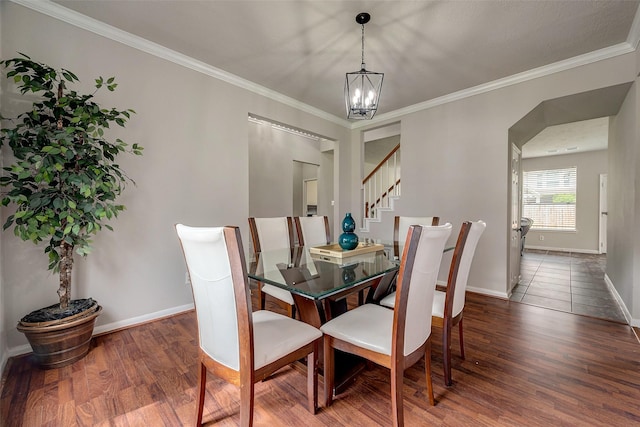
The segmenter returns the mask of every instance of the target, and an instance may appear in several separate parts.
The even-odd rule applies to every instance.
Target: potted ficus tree
[[[6,218],[4,230],[13,226],[14,235],[42,246],[49,259],[48,269],[59,274],[58,303],[32,312],[21,319],[17,328],[26,335],[32,347],[37,363],[46,368],[65,366],[81,358],[88,352],[95,320],[102,308],[91,298],[72,300],[71,295],[72,270],[74,253],[83,256],[91,253],[91,237],[103,228],[112,229],[106,222],[118,216],[125,206],[115,203],[128,181],[133,183],[116,162],[116,157],[124,152],[140,155],[143,148],[137,144],[130,145],[119,139],[108,138],[106,129],[113,124],[124,127],[134,110],[103,109],[94,100],[95,93],[103,87],[112,92],[117,86],[113,78],[96,78],[94,93],[82,94],[66,86],[79,81],[75,74],[65,69],[55,69],[21,54],[21,57],[0,61],[7,71],[7,76],[26,99],[33,100],[29,109],[14,119],[2,118],[3,124],[0,135],[0,144],[10,146],[14,159],[0,178],[3,206],[15,205],[15,211]]]

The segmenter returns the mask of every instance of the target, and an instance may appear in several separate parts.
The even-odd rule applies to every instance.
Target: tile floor
[[[521,281],[513,290],[511,300],[528,304],[545,307],[567,312],[610,320],[627,324],[623,313],[604,280],[606,261],[606,255],[598,255],[532,250],[525,250],[521,264]]]

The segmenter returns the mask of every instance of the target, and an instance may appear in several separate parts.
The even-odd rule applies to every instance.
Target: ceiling
[[[526,158],[550,156],[590,151],[603,150],[608,148],[609,119],[607,116],[599,118],[569,123],[560,125],[548,126],[522,146],[522,157]]]
[[[346,116],[343,96],[345,73],[360,69],[361,30],[354,17],[360,12],[370,12],[372,21],[365,26],[365,60],[368,70],[385,73],[378,115],[391,112],[523,72],[628,42],[635,48],[632,25],[639,1],[361,1],[213,0],[209,1],[165,0],[161,1],[57,0],[58,4],[237,76],[342,119]]]

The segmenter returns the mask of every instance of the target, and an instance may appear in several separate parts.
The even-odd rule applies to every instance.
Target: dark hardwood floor
[[[453,341],[453,387],[443,387],[441,334],[434,330],[433,377],[436,406],[430,407],[426,398],[423,361],[406,370],[404,388],[406,426],[627,426],[640,424],[640,345],[633,329],[627,325],[469,293],[465,310],[466,361],[459,358],[457,332]],[[195,420],[196,370],[196,328],[194,312],[190,312],[96,337],[87,357],[71,366],[45,371],[35,368],[29,356],[10,359],[3,377],[0,405],[0,425],[5,426],[192,426]],[[330,408],[321,408],[317,415],[311,415],[306,408],[304,364],[295,364],[256,386],[255,426],[390,426],[390,388],[388,370],[376,367],[364,371],[347,391],[339,395]],[[239,423],[239,392],[237,388],[211,375],[208,383],[204,413],[206,425],[234,426]]]

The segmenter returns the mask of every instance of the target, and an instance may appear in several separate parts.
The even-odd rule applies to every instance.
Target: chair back
[[[253,246],[254,253],[277,249],[294,248],[293,233],[292,217],[256,218],[250,216],[249,223]]]
[[[175,227],[181,244],[192,288],[197,320],[199,345],[201,350],[214,360],[236,371],[240,370],[240,353],[251,359],[249,366],[253,366],[253,338],[249,291],[246,282],[246,269],[239,229],[235,227],[194,227],[178,224]]]
[[[445,316],[448,314],[455,317],[464,309],[466,289],[469,273],[472,262],[478,242],[486,227],[486,223],[482,221],[471,222],[466,220],[462,226],[456,244],[449,273],[444,311]]]
[[[394,310],[394,339],[393,350],[398,354],[401,350],[405,356],[410,354],[424,344],[431,332],[432,307],[436,283],[444,247],[452,229],[451,223],[440,226],[427,226],[413,225],[409,226],[406,242],[404,248],[399,271],[396,289],[396,298]]]
[[[402,247],[405,243],[406,236],[410,225],[437,226],[439,223],[439,217],[417,217],[399,216],[395,216],[394,221],[394,233],[393,237],[394,245],[394,254],[397,258],[401,255]]]
[[[327,216],[315,216],[311,217],[295,217],[295,222],[298,235],[298,240],[300,245],[309,247],[329,244],[331,239],[330,234],[329,222]]]

